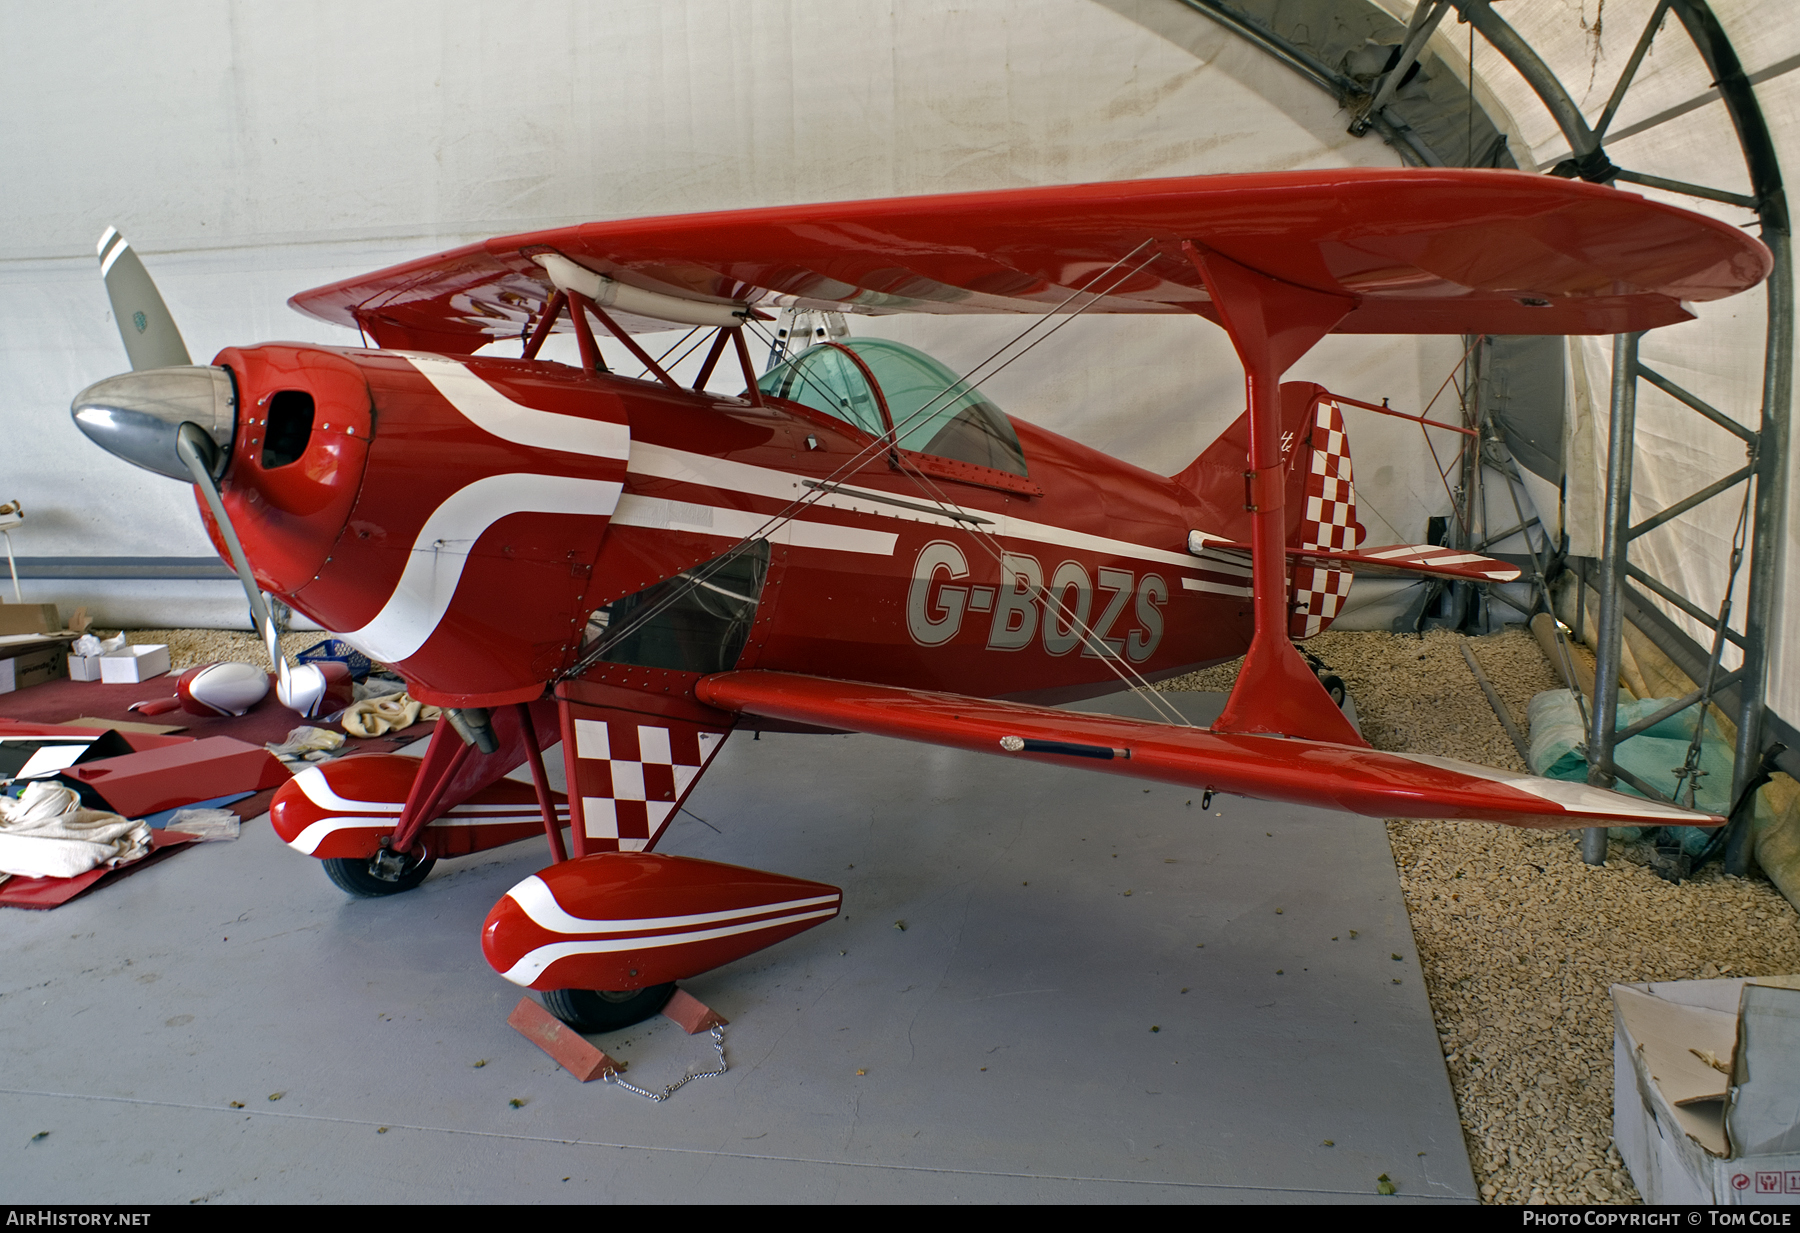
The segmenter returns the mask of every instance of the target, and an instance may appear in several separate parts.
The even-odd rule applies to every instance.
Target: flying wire
[[[1099,637],[1086,622],[1061,599],[1060,590],[1040,587],[1032,598],[1044,602],[1046,620],[1060,619],[1078,634],[1083,645],[1101,659],[1127,687],[1146,697],[1146,701],[1169,721],[1181,726],[1193,725],[1107,641]],[[1007,553],[995,535],[976,524],[965,522],[965,530],[986,550],[1000,568],[1004,580],[1015,586],[1022,582],[1030,590],[1030,578],[1006,565]],[[903,458],[900,469],[929,500],[933,500],[949,514],[968,514],[925,471]],[[980,379],[986,381],[1050,336],[1083,310],[1078,309],[1049,331]],[[1020,340],[1016,339],[996,351],[970,372],[977,370]],[[1121,277],[1120,282],[1143,269],[1160,254],[1155,255]],[[910,423],[943,397],[942,393],[905,421]]]
[[[765,523],[721,555],[685,574],[689,585],[674,590],[641,613],[627,625],[605,637],[592,651],[582,657],[564,676],[579,675],[611,649],[685,596],[687,592],[732,562],[745,551],[797,517],[801,511],[820,500],[844,476],[856,472],[868,459],[891,450],[906,427],[925,414],[944,396],[942,392],[897,426],[872,438],[871,442],[841,465],[816,488],[810,489],[768,518]],[[1153,242],[1148,238],[1087,282],[1090,288]],[[1019,336],[970,369],[970,375],[1042,324],[1043,318],[1035,319]],[[1056,312],[1087,291],[1083,288],[1072,291],[1052,312]],[[830,393],[817,385],[803,369],[798,372],[830,401]],[[1105,290],[1109,292],[1137,271],[1133,270]],[[947,392],[968,381],[966,375],[947,388]],[[1107,292],[1094,293],[1095,301]]]
[[[1148,238],[1064,299],[1051,313],[1055,314],[1079,296],[1088,294],[1090,299],[993,370],[971,381],[977,372],[1042,326],[1049,316],[1040,317],[891,429],[874,437],[869,444],[831,474],[821,486],[809,490],[736,545],[703,566],[681,574],[687,585],[673,590],[625,626],[607,636],[565,675],[576,675],[679,600],[778,527],[792,521],[805,508],[819,500],[840,477],[854,472],[868,459],[895,446],[906,430],[952,393],[959,397],[969,394],[1161,256],[1155,252],[1100,291],[1091,288],[1154,242]],[[1192,726],[1155,687],[1047,588],[1032,597],[1045,603],[1045,616],[1052,619],[1052,605],[1061,618],[1121,681],[1140,695],[1170,723]],[[900,467],[928,498],[935,500],[948,514],[968,514],[917,467],[901,462]],[[964,526],[1007,573],[1004,550],[993,535],[964,520]],[[820,388],[803,369],[798,374],[831,402],[830,392]],[[1031,582],[1021,573],[1016,581]],[[759,331],[762,341],[773,341]]]

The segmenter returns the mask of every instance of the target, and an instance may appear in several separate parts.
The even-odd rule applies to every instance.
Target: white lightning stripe
[[[1001,515],[996,533],[1005,538],[1022,539],[1091,551],[1097,554],[1130,557],[1183,568],[1193,568],[1194,557],[1186,551],[1167,551],[1056,526]],[[1248,566],[1217,558],[1217,564],[1208,567],[1249,577],[1254,573]]]
[[[650,949],[710,940],[834,916],[837,908],[828,909],[714,929],[657,936],[554,943],[533,949],[502,975],[513,983],[528,987],[550,965],[560,959],[578,955],[611,953],[626,950]]]
[[[477,427],[494,436],[523,446],[625,460],[631,449],[628,425],[538,410],[516,402],[456,361],[408,353],[405,357],[457,411]]]
[[[129,249],[129,243],[121,236],[113,247],[101,258],[101,271],[104,279],[118,259]]]
[[[309,825],[288,844],[305,855],[313,855],[328,836],[342,830],[361,829],[376,829],[386,832],[392,830],[395,819],[393,815],[386,814],[379,816],[354,816],[342,815],[321,819]],[[428,824],[428,829],[455,828],[495,825],[514,825],[529,822],[542,824],[542,816],[534,805],[527,811],[520,807],[507,814],[491,814],[458,817],[454,815],[437,819]],[[559,820],[566,824],[568,820],[568,808],[559,806],[557,812]]]
[[[403,809],[403,802],[374,802],[353,800],[337,795],[321,768],[313,766],[303,770],[294,777],[294,782],[313,803],[324,809],[351,811],[373,811],[397,814]]]
[[[622,497],[610,525],[675,530],[739,540],[758,534],[770,524],[771,514],[638,496]],[[771,543],[886,556],[892,556],[898,539],[897,534],[796,519],[783,522],[767,535]]]
[[[833,894],[718,911],[674,916],[613,919],[593,919],[577,917],[563,908],[540,877],[533,875],[512,888],[508,894],[536,924],[552,932],[570,934],[613,933],[651,929],[673,929],[738,920],[768,912],[789,912],[820,905],[838,903],[839,895]]]
[[[1706,816],[1648,799],[1631,797],[1576,782],[1558,780],[1502,770],[1429,755],[1397,752],[1390,755],[1505,785],[1559,805],[1566,814],[1599,818],[1636,818],[1653,819],[1661,823],[1692,825],[1697,817]]]
[[[1372,559],[1390,560],[1408,556],[1417,558],[1417,563],[1441,566],[1474,563],[1486,563],[1492,560],[1478,554],[1456,553],[1430,546],[1400,546],[1377,552],[1362,554]]]
[[[1199,579],[1184,577],[1182,583],[1184,589],[1210,593],[1241,596],[1253,596],[1253,588],[1230,586]]]
[[[294,777],[295,783],[314,804],[325,810],[354,813],[376,813],[399,814],[403,809],[403,802],[355,800],[338,795],[319,766],[309,766]],[[451,814],[500,813],[522,809],[537,810],[536,802],[466,803],[452,807]],[[567,804],[557,804],[558,813],[567,813]]]
[[[373,827],[391,831],[394,820],[392,816],[372,817],[351,817],[341,816],[321,820],[308,825],[293,840],[289,841],[289,846],[306,855],[312,855],[327,836],[338,830],[365,827]]]
[[[702,455],[640,441],[634,442],[629,467],[631,473],[770,498],[787,503],[806,493],[814,493],[807,505],[875,515],[885,518],[965,529],[963,522],[948,515],[902,510],[888,504],[858,499],[853,492],[802,489],[801,477],[782,471]],[[1091,551],[1105,555],[1122,556],[1192,569],[1195,557],[1187,551],[1167,551],[1051,525],[982,511],[982,516],[994,520],[990,532],[1002,538],[1022,539]],[[1252,569],[1236,562],[1220,560],[1219,570],[1252,577]]]
[[[486,476],[451,495],[428,518],[418,534],[396,590],[375,618],[362,627],[339,636],[376,662],[398,664],[416,653],[436,630],[451,603],[471,549],[482,534],[499,519],[519,512],[607,516],[617,507],[622,486],[619,482],[523,473]]]
[[[403,810],[403,802],[352,800],[338,795],[319,766],[309,766],[294,777],[294,782],[313,803],[324,809],[363,813],[371,812],[397,814]],[[535,814],[539,806],[534,802],[467,804],[453,806],[451,814],[501,813],[527,809]],[[568,807],[566,803],[555,805],[559,814],[566,813]]]

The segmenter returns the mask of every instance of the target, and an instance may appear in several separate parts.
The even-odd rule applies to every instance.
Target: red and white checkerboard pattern
[[[1334,401],[1322,400],[1315,405],[1315,417],[1309,433],[1311,449],[1303,495],[1303,510],[1299,532],[1301,548],[1354,552],[1366,534],[1356,519],[1351,459],[1340,408]],[[1296,639],[1309,638],[1325,630],[1337,616],[1350,589],[1354,576],[1348,571],[1299,566],[1294,569],[1294,588],[1289,635]]]
[[[595,710],[594,717],[572,717],[576,747],[573,757],[566,757],[571,801],[579,801],[580,823],[587,853],[610,851],[639,852],[651,849],[728,734],[677,719],[629,716],[627,712]]]

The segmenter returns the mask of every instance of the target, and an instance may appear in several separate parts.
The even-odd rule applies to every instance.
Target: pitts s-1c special
[[[837,914],[842,894],[830,885],[654,852],[671,818],[735,726],[870,733],[1376,816],[1469,818],[1532,826],[1724,821],[1588,787],[1368,747],[1293,645],[1336,616],[1354,571],[1410,572],[1489,582],[1518,576],[1503,563],[1439,548],[1362,544],[1340,402],[1319,387],[1280,379],[1325,333],[1618,334],[1691,319],[1685,305],[1749,289],[1769,272],[1770,253],[1738,229],[1606,187],[1508,171],[1361,169],[1115,183],[606,222],[496,239],[294,296],[298,310],[362,330],[376,347],[231,346],[195,367],[138,258],[109,230],[99,256],[134,372],[92,385],[72,408],[82,431],[121,458],[195,485],[209,534],[243,581],[290,706],[317,714],[334,682],[284,662],[263,593],[275,596],[405,677],[415,698],[448,708],[423,757],[357,755],[302,771],[276,796],[272,825],[353,894],[388,894],[416,886],[435,861],[546,833],[553,863],[509,891],[487,918],[481,941],[491,966],[584,1030],[621,1026],[655,1012],[683,979],[787,938]],[[980,391],[917,350],[869,337],[826,339],[757,375],[747,338],[776,309],[849,312],[1192,313],[1226,328],[1246,369],[1248,412],[1182,472],[1160,477],[1003,414]],[[1222,716],[1209,728],[1086,715],[1051,706],[1240,657],[1246,660]],[[698,381],[683,388],[632,339],[677,323],[710,332]],[[645,366],[643,379],[606,371],[593,332],[612,332]],[[580,367],[537,359],[550,332],[573,330]],[[744,370],[741,397],[706,391],[721,361]],[[561,740],[567,792],[556,792],[541,753]],[[474,354],[506,338],[522,340],[521,359]]]

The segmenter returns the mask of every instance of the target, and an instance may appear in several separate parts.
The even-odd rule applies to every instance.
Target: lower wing
[[[1292,563],[1380,576],[1422,575],[1460,581],[1509,583],[1518,580],[1522,573],[1517,566],[1481,555],[1433,545],[1395,545],[1354,550],[1338,550],[1290,545],[1284,550]],[[1250,544],[1228,540],[1197,531],[1191,533],[1192,551],[1243,553],[1247,563]]]
[[[1722,825],[1726,819],[1574,783],[1489,768],[1448,759],[1282,737],[1242,735],[950,694],[842,681],[799,674],[750,670],[706,676],[696,685],[696,697],[708,705],[730,712],[937,744],[984,753],[1094,769],[1209,791],[1343,810],[1370,816],[1469,819],[1524,826],[1569,828],[1602,825]]]

